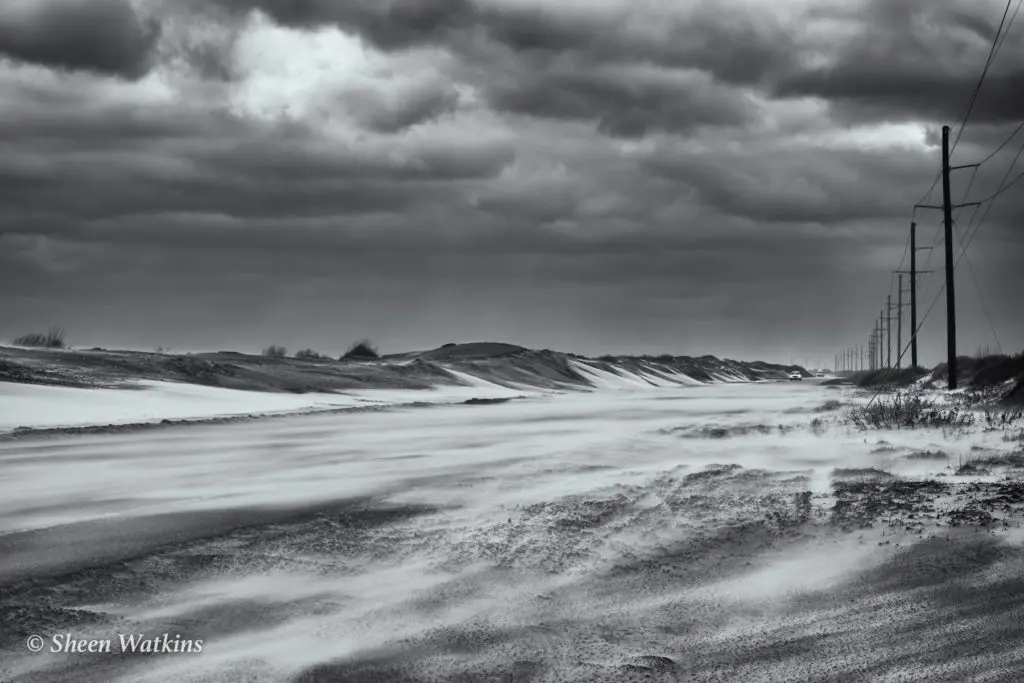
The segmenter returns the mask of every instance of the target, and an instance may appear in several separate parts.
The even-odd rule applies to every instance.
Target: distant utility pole
[[[880,311],[878,326],[878,360],[877,364],[879,369],[883,369],[885,362],[884,347],[885,349],[885,317],[884,313]]]
[[[898,320],[897,331],[897,370],[902,367],[901,361],[903,353],[902,341],[903,299],[903,274],[898,274],[898,292],[897,315]]]
[[[886,322],[886,365],[888,369],[892,369],[892,358],[891,327],[892,317],[891,313],[892,309],[891,295],[887,295],[887,299],[886,314],[885,318]]]
[[[888,349],[890,357],[889,367],[892,368],[891,357],[892,348],[891,341],[891,324],[892,320],[896,320],[898,337],[896,347],[896,367],[900,367],[900,358],[902,350],[902,334],[901,330],[902,322],[902,309],[904,304],[902,302],[902,275],[900,275],[900,290],[898,304],[891,304],[891,294],[888,298],[888,304],[889,312],[887,318],[887,326],[890,342]],[[895,317],[891,316],[894,309],[897,313]]]
[[[869,369],[873,371],[878,369],[878,365],[879,333],[878,324],[876,320],[874,329],[869,339],[870,350],[869,355]]]
[[[918,367],[918,339],[917,294],[917,276],[933,272],[917,270],[917,260],[916,255],[918,251],[931,250],[934,247],[918,247],[916,243],[916,223],[912,222],[910,233],[910,271],[896,271],[899,275],[907,274],[910,278],[910,286],[909,290],[910,300],[910,321],[911,367]]]
[[[916,255],[918,248],[916,245],[916,223],[912,222],[911,227],[911,247],[910,251],[911,265],[910,277],[911,315],[911,328],[912,368],[918,368],[918,346],[917,333],[918,329],[917,318],[917,307],[916,286],[917,280]]]

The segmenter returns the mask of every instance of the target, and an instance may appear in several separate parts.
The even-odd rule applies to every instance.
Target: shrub
[[[983,412],[986,425],[986,431],[1007,430],[1024,419],[1024,409],[1006,410],[994,410],[987,408]]]
[[[287,351],[285,347],[272,344],[263,349],[262,354],[263,358],[278,359],[282,359],[286,357]]]
[[[370,340],[361,340],[351,346],[348,350],[342,357],[342,359],[376,359],[380,357],[377,349]]]
[[[974,414],[959,406],[940,407],[933,401],[916,394],[898,393],[891,398],[877,400],[868,405],[855,407],[848,414],[848,418],[853,425],[860,429],[889,429],[931,427],[965,427],[974,424]]]
[[[45,334],[37,333],[30,333],[17,338],[13,341],[15,345],[47,348],[66,348],[65,333],[62,327],[54,326]]]
[[[303,349],[295,353],[295,358],[301,360],[327,360],[330,358],[311,349]]]

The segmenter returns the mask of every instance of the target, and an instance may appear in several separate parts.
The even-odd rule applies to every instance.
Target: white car
[[[796,371],[789,373],[788,378],[791,381],[802,381],[802,375],[799,371]]]

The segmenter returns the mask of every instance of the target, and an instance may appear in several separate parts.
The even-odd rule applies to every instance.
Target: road
[[[962,681],[985,672],[993,680],[1014,680],[1023,655],[1021,588],[1012,582],[1024,560],[1014,534],[898,536],[882,527],[846,533],[829,522],[833,469],[881,467],[896,475],[920,476],[941,468],[936,462],[893,456],[943,439],[940,433],[888,434],[886,445],[841,425],[831,400],[850,400],[845,389],[828,389],[813,381],[562,394],[481,405],[435,406],[93,436],[20,440],[0,443],[0,560],[2,681],[368,681],[895,680]],[[202,653],[128,654],[50,652],[53,634],[100,641],[126,634],[202,643]],[[997,437],[980,433],[944,446],[953,453]],[[43,636],[44,653],[27,652],[26,637]]]

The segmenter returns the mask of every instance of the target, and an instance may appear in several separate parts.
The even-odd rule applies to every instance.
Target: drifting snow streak
[[[957,555],[955,544],[929,545],[922,519],[932,513],[920,487],[886,500],[869,478],[878,467],[891,479],[942,474],[947,462],[912,457],[942,435],[902,431],[873,438],[832,425],[823,433],[806,424],[827,396],[811,383],[666,388],[628,384],[631,390],[534,396],[506,403],[293,418],[235,426],[197,427],[154,433],[0,443],[5,492],[0,504],[0,609],[5,609],[3,680],[92,681],[540,680],[591,681],[671,680],[812,680],[883,677],[911,664],[931,667],[912,680],[968,680],[1021,663],[1004,636],[979,638],[997,625],[1016,634],[1024,604],[986,594],[982,620],[959,619],[932,565],[976,581],[958,595],[976,595],[1013,572],[1022,557],[980,539]],[[43,628],[99,639],[117,631],[204,639],[203,656],[151,658],[27,654],[23,638]],[[955,461],[983,445],[987,462],[1013,463],[999,434],[978,431],[968,440],[942,445]],[[629,379],[575,362],[574,371],[611,383]],[[860,528],[906,513],[908,528]],[[1024,494],[1005,486],[992,494],[1010,507]],[[947,653],[972,642],[972,656],[954,660]],[[465,377],[468,392],[500,391]],[[856,479],[833,497],[834,479]],[[903,561],[897,543],[921,549]],[[985,520],[975,509],[950,520]]]

